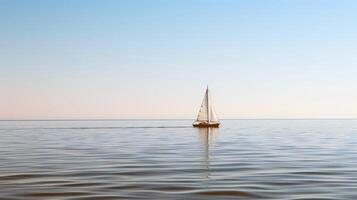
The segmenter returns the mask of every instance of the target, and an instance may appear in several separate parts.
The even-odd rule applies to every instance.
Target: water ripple
[[[195,129],[188,125],[190,121],[94,121],[80,122],[74,121],[0,122],[0,199],[22,199],[29,200],[54,199],[79,200],[102,199],[285,199],[292,200],[315,199],[357,199],[357,123],[352,120],[321,120],[231,120],[223,121],[223,127],[219,129]]]

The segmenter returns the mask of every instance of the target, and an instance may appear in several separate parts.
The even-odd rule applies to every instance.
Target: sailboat
[[[219,122],[213,106],[208,87],[208,85],[201,105],[196,121],[193,124],[194,127],[219,127],[220,123]]]

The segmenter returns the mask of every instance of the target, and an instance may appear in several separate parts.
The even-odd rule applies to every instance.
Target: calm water
[[[220,129],[199,129],[190,127],[191,121],[183,120],[165,120],[147,121],[0,121],[0,199],[182,199],[334,199],[357,199],[357,120],[224,120]]]

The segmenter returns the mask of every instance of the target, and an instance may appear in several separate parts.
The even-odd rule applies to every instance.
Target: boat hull
[[[195,123],[194,122],[193,127],[204,128],[211,127],[218,128],[220,124],[218,123]]]

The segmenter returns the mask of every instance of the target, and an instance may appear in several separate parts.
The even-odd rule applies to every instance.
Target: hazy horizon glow
[[[357,118],[357,37],[357,2],[352,0],[318,1],[301,0],[297,1],[218,1],[180,1],[80,1],[16,1],[0,0],[0,119],[129,118],[195,118],[207,84],[211,87],[215,108],[220,118]]]

